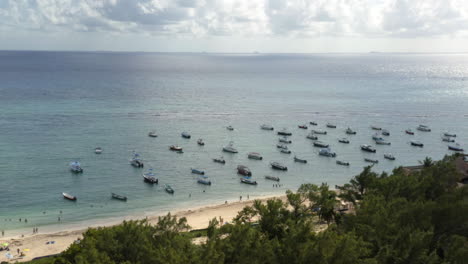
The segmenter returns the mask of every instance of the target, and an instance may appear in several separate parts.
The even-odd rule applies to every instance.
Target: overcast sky
[[[468,52],[468,0],[171,0],[0,0],[0,49],[57,50],[161,51],[218,52],[366,52],[372,51],[418,52]]]

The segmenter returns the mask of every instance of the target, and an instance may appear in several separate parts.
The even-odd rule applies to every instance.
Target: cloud
[[[391,37],[400,38],[446,36],[468,36],[468,3],[464,0],[171,0],[60,0],[0,0],[0,32],[12,32],[17,30],[47,32],[85,32],[140,33],[165,36],[221,36],[314,37],[318,36],[341,37]]]

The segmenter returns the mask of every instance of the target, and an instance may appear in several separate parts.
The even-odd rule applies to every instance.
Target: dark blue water
[[[281,193],[286,189],[295,189],[303,182],[338,184],[346,182],[365,166],[364,157],[378,158],[380,162],[375,167],[376,171],[389,171],[398,165],[414,165],[427,156],[438,159],[449,153],[446,143],[441,141],[441,134],[446,131],[458,134],[457,141],[467,149],[468,129],[468,56],[456,54],[342,54],[338,55],[206,54],[28,52],[4,52],[0,56],[0,229],[13,230],[57,223],[57,216],[61,216],[61,225],[82,223],[91,220],[162,213],[171,210],[221,202],[239,197]],[[317,156],[318,150],[305,137],[308,132],[296,126],[316,120],[322,130],[328,121],[337,124],[337,129],[328,129],[329,135],[318,137],[330,145],[338,155],[337,159],[350,161],[351,167],[337,166],[334,159]],[[378,125],[391,131],[390,146],[377,145],[377,154],[362,153],[358,145],[372,142],[370,125]],[[134,150],[142,155],[146,168],[154,167],[160,180],[160,186],[150,186],[142,182],[142,170],[131,167],[128,162]],[[293,132],[290,156],[276,150],[277,139],[276,132],[260,130],[259,126],[264,123],[272,124],[276,130],[286,127]],[[258,187],[240,184],[235,169],[240,163],[249,166],[258,182]],[[190,167],[203,168],[213,181],[212,187],[196,184],[196,177],[190,173]],[[345,136],[344,131],[348,125],[358,131],[357,135],[348,137],[352,143],[348,145],[338,143],[337,139]],[[82,176],[69,173],[68,162],[79,159],[84,169]],[[419,124],[430,125],[431,133],[416,132],[415,137],[404,134],[406,128],[416,129]],[[266,174],[281,176],[282,188],[272,188],[273,183],[262,179]],[[289,167],[287,172],[271,171],[269,161],[280,161]],[[232,140],[240,153],[232,155],[222,153],[221,148]],[[110,199],[111,191],[127,195],[129,200],[125,203]],[[264,157],[263,161],[247,160],[247,152],[260,152]],[[185,149],[183,154],[170,153],[168,146],[177,143]],[[77,195],[77,203],[64,200],[60,194],[64,191]],[[161,188],[165,182],[171,184],[176,191],[175,195],[169,195]],[[425,143],[424,148],[416,148],[409,145],[411,138]],[[293,163],[293,155],[309,159],[309,164]],[[227,165],[214,164],[211,159],[223,155]],[[383,160],[383,152],[396,155],[397,161]],[[189,131],[193,136],[189,140],[180,138],[181,131]],[[159,137],[150,139],[147,135],[150,130],[157,130]],[[195,143],[198,138],[203,138],[207,144],[202,148]],[[97,145],[105,150],[100,156],[93,153]],[[19,217],[29,219],[27,224],[18,221]],[[225,130],[231,124],[235,131]]]

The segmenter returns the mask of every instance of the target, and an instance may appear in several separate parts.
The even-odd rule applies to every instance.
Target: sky
[[[468,0],[171,0],[0,0],[0,50],[72,50],[95,51],[145,51],[168,52],[270,52],[293,53],[338,52],[468,52]]]

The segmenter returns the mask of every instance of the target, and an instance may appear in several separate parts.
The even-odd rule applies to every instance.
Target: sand
[[[19,237],[0,238],[0,243],[10,243],[10,253],[15,257],[8,261],[15,262],[19,262],[28,261],[34,258],[44,256],[60,253],[65,250],[77,239],[82,238],[82,234],[88,229],[83,229],[74,230],[44,234],[38,234]],[[172,212],[178,217],[186,217],[188,222],[192,229],[202,229],[207,227],[211,219],[221,217],[224,222],[230,222],[244,207],[252,204],[254,200],[231,202],[225,204],[215,205],[176,212]],[[8,251],[0,251],[0,262],[9,260],[5,255]],[[153,224],[157,224],[158,216],[148,217],[148,221]],[[26,255],[20,258],[17,253],[18,248]],[[264,201],[273,198],[273,196],[257,199]],[[285,200],[286,196],[278,196],[279,199]],[[138,218],[133,219],[138,221]],[[53,244],[48,242],[53,241]]]

